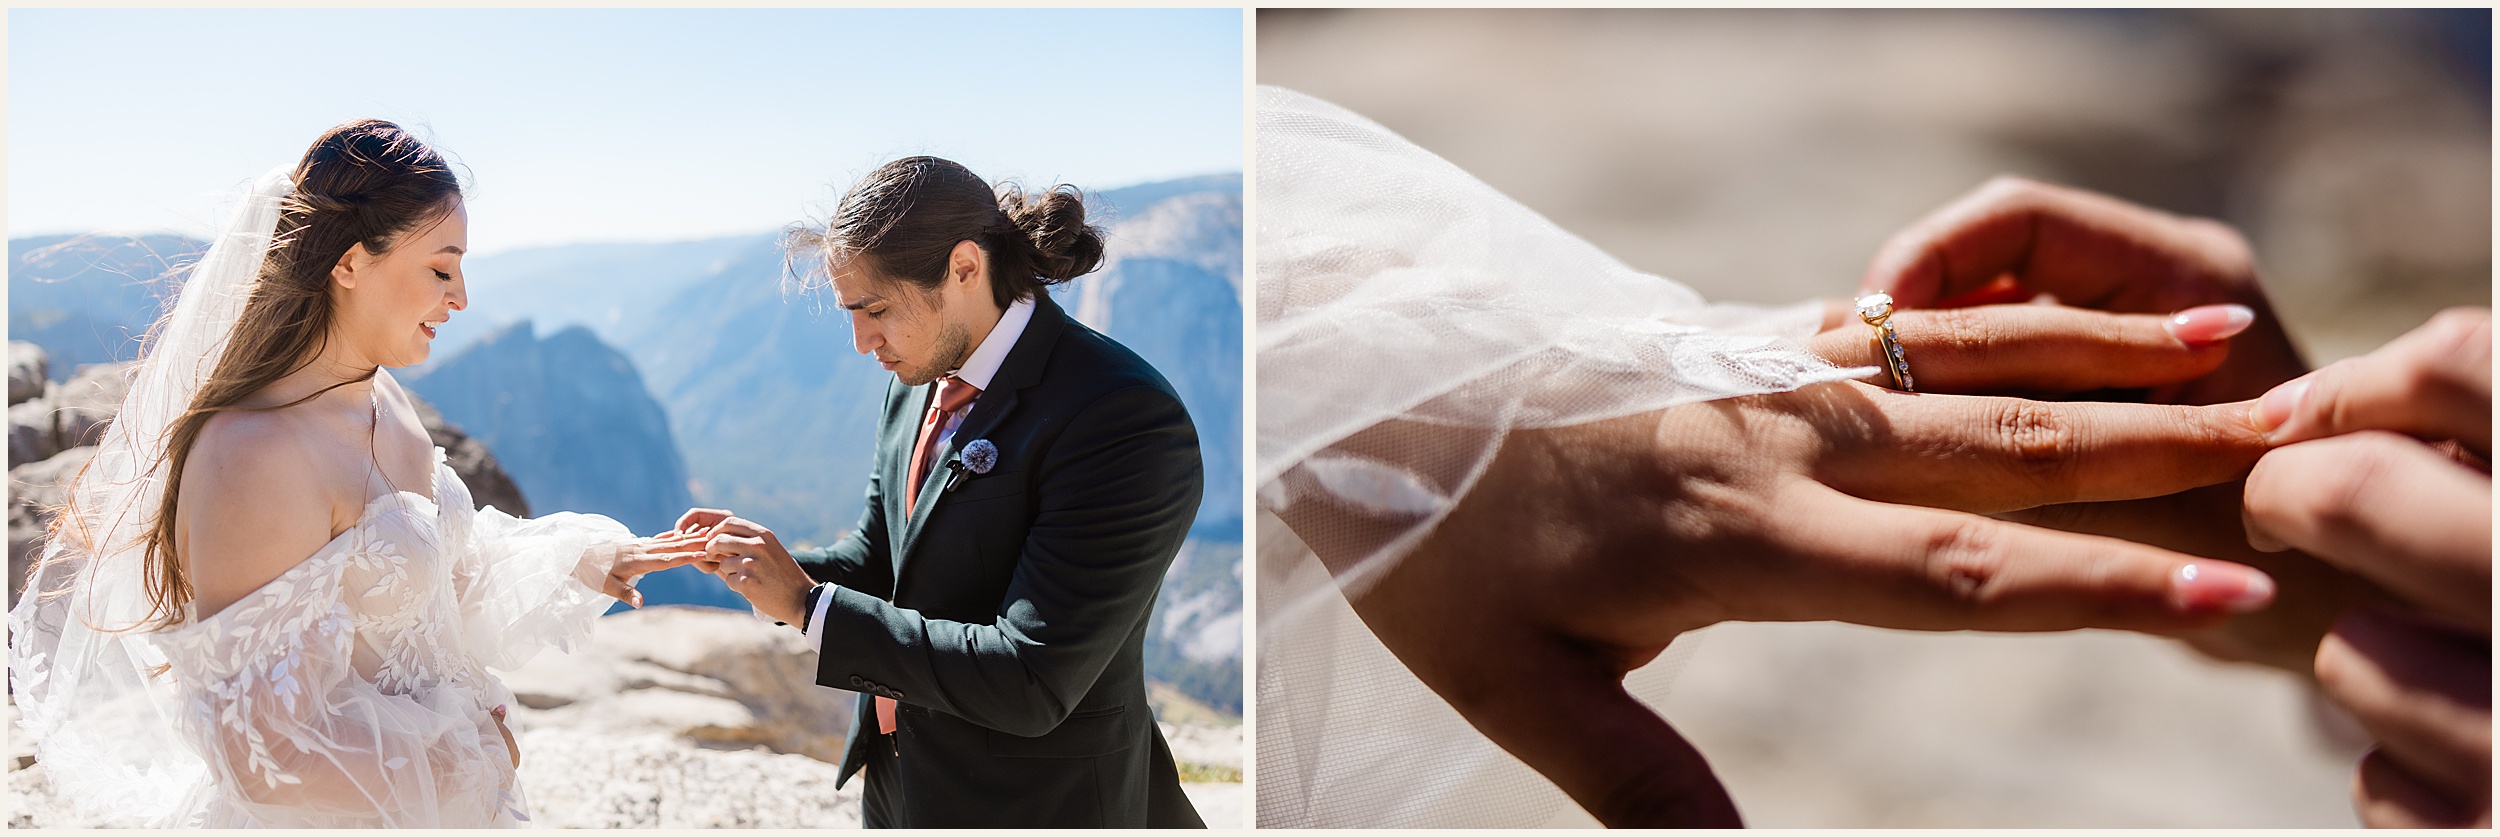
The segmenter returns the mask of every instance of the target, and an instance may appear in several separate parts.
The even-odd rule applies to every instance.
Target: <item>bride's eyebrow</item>
[[[843,304],[839,307],[849,310],[859,310],[878,301],[882,298],[871,295],[855,301]]]
[[[436,252],[436,255],[447,253],[457,255],[465,255],[464,249],[455,245],[447,245]]]

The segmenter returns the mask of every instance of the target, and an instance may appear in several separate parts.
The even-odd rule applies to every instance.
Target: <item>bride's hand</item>
[[[2161,382],[2144,399],[2154,403],[2208,404],[2253,399],[2273,386],[2309,371],[2263,292],[2249,246],[2235,229],[2211,220],[2177,216],[2094,193],[2011,177],[1998,177],[1924,217],[1885,242],[1862,279],[1860,293],[1887,292],[1903,309],[1945,309],[2024,300],[2044,293],[2069,306],[2116,313],[2166,316],[2212,305],[2239,305],[2252,315],[2226,358],[2194,378]]]
[[[1929,215],[1888,240],[1865,274],[1861,292],[1888,291],[1903,308],[1990,311],[2008,307],[1966,308],[2048,294],[2068,305],[2166,320],[2181,337],[2199,337],[2236,324],[2227,353],[2218,345],[2180,370],[2194,373],[2147,381],[2147,389],[2122,393],[2100,388],[2091,398],[2203,405],[2250,399],[2308,370],[2264,295],[2248,244],[2235,230],[2214,221],[2181,217],[2093,193],[2014,178],[1997,178]],[[2249,547],[2240,529],[2242,484],[2235,482],[2144,500],[2044,507],[2008,515],[2009,519],[2060,529],[2111,536],[2260,567],[2280,582],[2275,605],[2184,638],[2209,655],[2308,673],[2313,652],[2335,616],[2354,604],[2385,598],[2379,587],[2302,552],[2264,553]],[[2017,391],[2001,382],[1975,381],[1961,392],[2009,394]],[[1952,310],[1936,310],[1929,316],[1952,317]],[[2242,307],[2226,316],[2222,304]],[[1991,354],[1984,363],[2005,362]]]
[[[1917,391],[1929,393],[2055,397],[2088,392],[2179,383],[2207,375],[2226,363],[2237,337],[2250,323],[2247,309],[2228,305],[2207,306],[2173,315],[2114,314],[2050,305],[1991,305],[1971,308],[1896,311],[1889,317],[1909,360]],[[1822,330],[1808,342],[1809,350],[1838,366],[1882,366],[1873,328],[1859,319],[1849,301],[1828,300]],[[1867,382],[1889,387],[1889,379],[1879,372]]]
[[[1839,620],[1912,630],[2060,630],[2096,626],[2174,633],[2268,604],[2273,584],[2256,570],[2122,541],[2021,526],[1980,515],[2060,502],[2151,496],[2239,478],[2266,449],[2243,404],[2202,407],[2064,403],[1898,392],[1844,382],[1777,394],[1694,404],[1596,423],[1510,433],[1482,478],[1421,545],[1352,598],[1357,612],[1390,650],[1483,733],[1548,777],[1607,825],[1735,824],[1736,812],[1699,753],[1621,686],[1623,675],[1653,658],[1678,634],[1721,621]],[[1909,347],[1919,384],[1949,391],[1980,380],[2131,386],[2172,379],[2212,360],[2210,351],[2143,340],[2097,343],[2039,331],[2084,357],[1935,340]],[[1457,429],[1384,424],[1339,444],[1350,455]],[[1310,543],[1325,563],[1333,552],[1323,538]]]
[[[506,744],[513,766],[517,769],[520,765],[521,757],[517,742],[506,721],[507,710],[505,706],[499,705],[490,710],[490,714],[494,720]]]
[[[603,592],[633,607],[642,607],[642,598],[636,586],[639,578],[649,573],[693,563],[702,557],[706,539],[702,534],[684,535],[672,533],[638,540],[628,544],[618,556],[604,582]]]

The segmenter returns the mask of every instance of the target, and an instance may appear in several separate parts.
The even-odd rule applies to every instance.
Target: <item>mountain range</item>
[[[868,446],[889,374],[852,350],[847,324],[828,296],[787,283],[777,233],[662,244],[584,245],[528,250],[474,259],[467,266],[471,306],[438,331],[436,358],[455,358],[467,345],[525,318],[548,330],[581,325],[631,358],[673,422],[695,497],[771,525],[786,541],[825,544],[858,521],[872,449]],[[1106,268],[1063,287],[1053,295],[1081,321],[1119,340],[1156,366],[1179,390],[1201,435],[1207,485],[1193,534],[1231,543],[1241,538],[1241,180],[1225,173],[1104,191],[1089,196],[1089,217],[1109,231]]]

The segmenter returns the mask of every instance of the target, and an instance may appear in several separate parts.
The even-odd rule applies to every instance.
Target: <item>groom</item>
[[[818,684],[862,693],[839,775],[843,783],[865,768],[864,821],[869,827],[1205,827],[1179,785],[1177,767],[1146,700],[1142,652],[1151,605],[1201,500],[1202,476],[1196,431],[1171,385],[1133,352],[1068,317],[1034,279],[997,288],[998,244],[965,238],[943,249],[944,276],[933,286],[892,276],[893,259],[838,258],[830,266],[835,301],[850,313],[856,348],[896,374],[886,393],[864,515],[855,529],[828,548],[789,552],[767,528],[722,510],[692,509],[679,527],[713,531],[703,564],[771,618],[799,626],[820,654]]]

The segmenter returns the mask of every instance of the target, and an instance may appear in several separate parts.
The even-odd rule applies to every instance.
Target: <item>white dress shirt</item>
[[[998,321],[953,376],[985,393],[1011,350],[1029,323],[1034,309],[1033,299],[1018,299],[1006,309]],[[815,603],[805,627],[807,645],[821,651],[823,618],[828,609],[835,585],[828,583],[819,586],[813,595]],[[946,444],[971,408],[954,413],[938,430],[940,447]],[[977,394],[972,403],[978,404]]]

